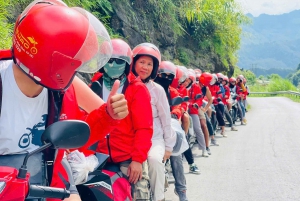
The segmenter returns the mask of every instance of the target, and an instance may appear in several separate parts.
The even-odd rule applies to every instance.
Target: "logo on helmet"
[[[32,58],[34,57],[34,55],[38,53],[38,51],[36,47],[34,46],[38,44],[35,40],[34,37],[24,37],[22,33],[20,32],[18,28],[16,30],[15,39],[14,37],[14,42],[16,45],[16,47],[19,52],[23,51],[24,52]]]

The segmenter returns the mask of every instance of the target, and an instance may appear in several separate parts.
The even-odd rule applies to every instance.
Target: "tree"
[[[297,69],[298,72],[300,69],[300,64],[299,62]]]
[[[7,17],[8,13],[7,8],[9,4],[9,0],[0,0],[0,47],[1,49],[10,48],[11,46],[12,41],[11,38],[12,28],[12,24],[9,24],[8,21]]]

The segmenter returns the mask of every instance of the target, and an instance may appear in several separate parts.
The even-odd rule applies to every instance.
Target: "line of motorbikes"
[[[76,120],[67,120],[54,123],[45,130],[42,136],[42,140],[44,145],[32,152],[28,153],[24,160],[23,164],[18,170],[14,168],[0,166],[0,201],[22,201],[29,197],[30,198],[54,198],[63,199],[69,197],[70,193],[67,189],[63,189],[43,186],[30,185],[30,174],[28,173],[26,164],[29,157],[37,153],[39,153],[48,148],[59,149],[72,149],[81,147],[87,142],[90,133],[89,126],[84,122]],[[92,183],[93,185],[97,184],[101,187],[108,189],[110,189],[110,193],[113,195],[112,186],[109,175],[105,174],[102,170],[109,156],[103,154],[97,153],[97,157],[100,165],[98,167],[95,171],[89,174],[95,178],[90,181],[77,187],[83,201],[94,201],[92,200],[110,201],[117,200],[112,196],[110,197],[104,194],[101,194],[101,191],[97,191],[98,196],[88,187]],[[231,96],[232,108],[230,113],[234,123],[239,119],[239,115],[236,97],[236,94],[232,93]],[[197,143],[193,128],[191,124],[187,137],[188,144],[191,148]],[[185,101],[189,101],[189,97],[177,97],[171,100],[171,105],[178,105]],[[166,184],[174,182],[169,178],[169,174],[171,171],[169,163],[166,163]],[[120,172],[120,169],[116,166],[112,170],[116,172]],[[200,94],[195,97],[197,99],[201,98]]]

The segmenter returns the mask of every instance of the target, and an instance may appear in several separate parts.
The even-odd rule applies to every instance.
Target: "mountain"
[[[265,69],[282,69],[289,71],[296,68],[300,62],[300,10],[296,10],[292,12],[280,15],[269,15],[263,14],[257,17],[253,17],[250,13],[248,16],[252,20],[252,24],[242,27],[243,33],[241,43],[241,47],[238,53],[239,58],[238,67],[246,69],[260,68]]]

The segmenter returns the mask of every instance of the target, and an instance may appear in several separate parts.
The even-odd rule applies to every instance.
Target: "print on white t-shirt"
[[[45,124],[47,119],[48,107],[48,92],[45,87],[38,96],[33,98],[29,98],[22,93],[17,84],[13,72],[12,61],[0,61],[0,70],[2,81],[2,102],[0,122],[0,155],[15,154],[19,154],[33,151],[42,145],[41,136],[45,129]]]

